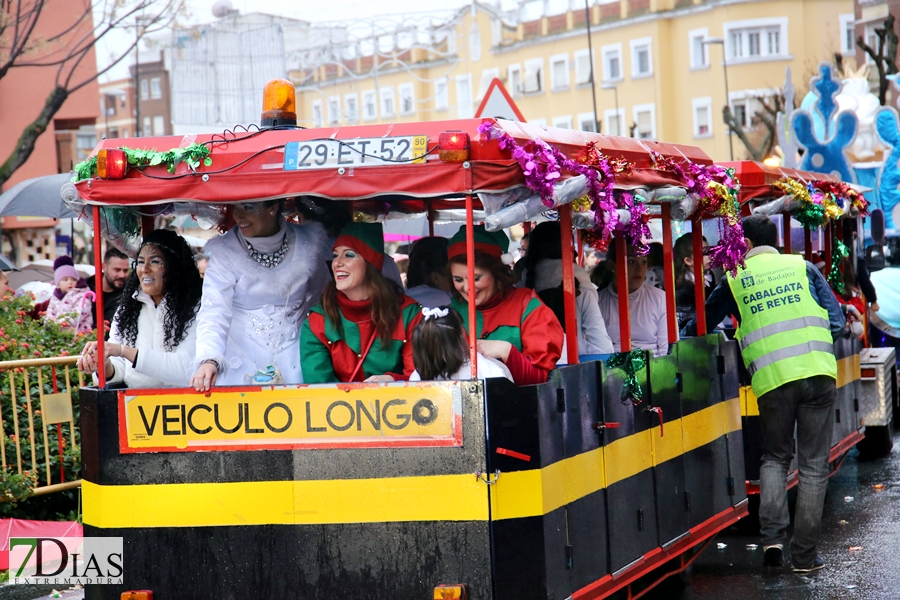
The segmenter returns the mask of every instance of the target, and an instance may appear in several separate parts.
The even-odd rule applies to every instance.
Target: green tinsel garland
[[[206,145],[194,143],[184,148],[176,148],[163,152],[159,152],[153,149],[132,149],[125,147],[119,148],[124,151],[128,165],[137,168],[165,165],[169,173],[174,173],[177,165],[183,162],[193,169],[197,168],[202,164],[207,167],[212,166],[212,160],[210,156],[210,150]],[[88,179],[97,175],[97,157],[95,155],[75,166],[76,180]]]
[[[839,295],[843,295],[846,291],[845,285],[840,268],[843,258],[849,257],[849,249],[841,240],[834,240],[831,264],[831,268],[828,274],[827,279],[834,292]]]
[[[640,349],[635,349],[629,352],[621,352],[611,355],[605,362],[607,367],[613,369],[621,369],[625,375],[625,379],[622,396],[623,400],[627,399],[631,399],[634,405],[640,404],[643,397],[643,391],[638,381],[637,373],[646,367],[648,362],[648,351]]]

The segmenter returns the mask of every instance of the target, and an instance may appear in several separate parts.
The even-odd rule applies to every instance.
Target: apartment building
[[[602,132],[697,145],[713,157],[729,159],[729,133],[721,118],[726,99],[737,120],[752,131],[760,99],[779,93],[790,66],[799,101],[820,61],[832,61],[838,52],[852,65],[856,63],[854,0],[593,0],[586,11],[583,0],[524,0],[514,12],[502,12],[493,6],[475,2],[438,24],[401,26],[393,32],[329,47],[329,58],[289,71],[298,93],[298,117],[303,125],[314,126],[471,118],[493,77],[501,78],[528,122]],[[735,138],[734,159],[744,158],[747,152]],[[588,15],[591,32],[589,51],[587,31]]]

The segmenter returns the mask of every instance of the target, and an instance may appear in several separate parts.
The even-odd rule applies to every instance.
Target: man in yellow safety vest
[[[828,471],[828,460],[832,437],[833,407],[837,395],[836,384],[837,369],[832,343],[844,330],[845,320],[841,309],[825,279],[815,266],[796,255],[781,255],[776,248],[777,230],[775,223],[766,215],[753,215],[742,220],[748,250],[745,256],[745,268],[739,269],[736,277],[727,275],[706,302],[707,322],[715,325],[730,313],[740,320],[736,335],[745,365],[752,377],[752,390],[757,397],[763,435],[762,462],[760,470],[760,521],[764,552],[764,567],[783,567],[783,551],[789,519],[786,485],[787,474],[793,455],[793,439],[796,424],[799,471],[800,475],[793,537],[791,541],[791,560],[794,572],[807,573],[825,566],[817,551]]]

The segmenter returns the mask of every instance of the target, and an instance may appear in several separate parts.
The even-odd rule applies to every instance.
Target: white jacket
[[[213,359],[220,365],[216,385],[243,385],[248,383],[253,374],[274,362],[280,371],[285,383],[302,383],[299,349],[299,330],[311,307],[318,303],[329,276],[326,261],[330,254],[331,246],[321,225],[316,222],[302,225],[286,224],[288,251],[282,262],[274,268],[267,268],[252,260],[234,228],[223,236],[209,241],[203,250],[210,255],[204,280],[201,306],[199,310],[195,370],[203,360]]]
[[[573,264],[574,277],[578,280],[580,292],[576,298],[576,313],[578,324],[578,351],[580,355],[593,354],[610,354],[614,352],[612,342],[598,304],[598,294],[596,286],[592,283],[588,274],[580,265]],[[535,277],[535,292],[560,286],[562,282],[562,259],[542,259],[537,262]]]
[[[188,326],[185,338],[171,351],[166,350],[164,344],[164,318],[167,308],[164,298],[157,307],[147,294],[139,290],[133,296],[143,304],[138,320],[138,333],[134,344],[127,344],[138,349],[137,363],[133,367],[130,361],[121,357],[110,357],[115,373],[108,383],[124,383],[129,388],[187,387],[192,371],[195,350],[197,323],[196,317]],[[114,319],[111,326],[109,342],[120,344],[126,344],[118,327],[118,322]]]

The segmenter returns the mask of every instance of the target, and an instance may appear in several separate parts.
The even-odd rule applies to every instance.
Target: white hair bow
[[[449,308],[437,307],[433,308],[423,307],[422,312],[423,316],[426,321],[433,318],[441,318],[449,316]]]

